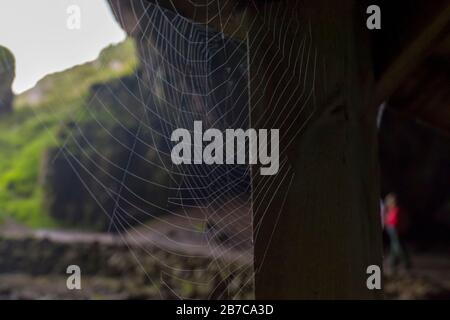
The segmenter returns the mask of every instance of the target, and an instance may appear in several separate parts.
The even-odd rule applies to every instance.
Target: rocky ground
[[[211,298],[221,294],[225,291],[233,298],[252,298],[252,283],[251,258],[248,252],[209,243],[200,227],[186,228],[174,227],[202,223],[201,215],[192,214],[188,219],[180,216],[146,224],[145,228],[138,229],[122,234],[97,233],[63,230],[31,230],[7,221],[0,230],[0,298],[5,299],[168,299],[186,298]],[[65,270],[71,264],[79,265],[82,275],[82,290],[68,290],[66,286],[67,275]],[[234,276],[225,287],[222,278],[232,275]],[[149,229],[158,230],[150,233]]]
[[[222,275],[232,273],[236,275],[230,282],[226,290],[233,298],[252,298],[251,265],[248,253],[224,248],[205,246],[204,239],[200,235],[187,235],[178,229],[159,227],[160,235],[155,235],[138,229],[126,235],[115,235],[104,233],[88,233],[69,231],[30,230],[14,224],[0,227],[0,299],[166,299],[189,298],[214,298],[218,292],[225,290]],[[450,254],[440,250],[432,252],[413,252],[413,268],[409,271],[401,270],[394,277],[386,265],[385,289],[386,299],[450,299]],[[82,271],[82,290],[68,290],[66,284],[67,277],[66,268],[73,263],[79,265]],[[184,246],[174,246],[172,241],[184,242]],[[183,221],[174,219],[173,223]]]
[[[444,250],[437,250],[426,252],[412,252],[412,259],[413,265],[412,269],[408,271],[404,270],[400,270],[395,276],[391,274],[388,266],[385,267],[386,274],[385,287],[386,298],[391,299],[401,299],[405,300],[424,299],[450,299],[450,255],[448,251]]]

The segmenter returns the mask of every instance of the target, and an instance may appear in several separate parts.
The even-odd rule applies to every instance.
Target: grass
[[[57,136],[62,124],[66,120],[76,118],[86,100],[89,96],[89,89],[93,84],[109,81],[132,73],[138,65],[133,41],[128,39],[123,43],[104,49],[96,61],[73,67],[65,71],[46,76],[32,89],[16,97],[14,104],[14,112],[0,117],[0,223],[7,218],[13,219],[30,227],[37,228],[51,228],[57,225],[44,210],[42,185],[40,181],[42,162],[45,152],[49,148],[57,146],[58,142]],[[31,99],[37,94],[40,99]]]

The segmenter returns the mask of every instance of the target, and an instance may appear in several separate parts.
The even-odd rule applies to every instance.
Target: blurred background
[[[0,299],[21,299],[88,298],[92,299],[251,298],[253,294],[249,167],[244,165],[202,166],[173,166],[170,157],[171,146],[170,135],[175,128],[187,128],[192,132],[193,120],[203,120],[204,125],[220,128],[248,127],[247,99],[246,52],[241,44],[199,27],[171,12],[158,9],[149,11],[140,6],[133,16],[104,0],[59,1],[45,0],[40,2],[18,1],[3,1],[0,8],[0,196]],[[82,290],[68,290],[66,268],[72,264],[81,267]],[[135,18],[147,25],[145,29],[130,27],[128,38],[118,22],[126,19],[129,27]]]
[[[3,0],[0,6],[0,299],[54,299],[58,298],[125,299],[252,297],[252,272],[249,171],[246,166],[231,166],[226,168],[174,169],[170,161],[170,131],[198,116],[226,129],[231,124],[248,127],[248,115],[237,111],[246,108],[246,52],[241,44],[208,31],[200,37],[210,36],[206,48],[193,53],[191,62],[163,54],[161,47],[153,48],[148,44],[154,34],[148,30],[123,30],[121,26],[130,17],[106,0],[50,1]],[[414,67],[410,76],[378,110],[381,181],[380,215],[387,225],[383,230],[385,253],[385,292],[388,299],[450,299],[450,145],[449,82],[450,35],[431,49],[427,59]],[[66,285],[66,267],[71,264],[80,265],[83,290],[68,291]],[[225,79],[215,75],[214,81],[228,84],[217,86],[217,96],[204,98],[214,84],[198,85],[194,80],[212,71],[225,74]],[[215,57],[205,70],[196,71],[194,58],[203,59],[206,51]],[[81,11],[80,29],[67,26],[68,19],[77,15],[76,11],[66,9],[75,3]],[[189,93],[178,99],[169,88],[175,85]],[[156,76],[164,80],[162,86],[147,87]],[[156,68],[156,59],[168,59],[167,68]],[[186,35],[196,29],[179,21]],[[180,83],[178,71],[193,83]],[[218,101],[231,96],[232,106]],[[392,222],[392,208],[397,208],[396,221]],[[215,107],[212,113],[205,109],[212,101]],[[395,194],[395,205],[389,202],[389,194]],[[396,231],[396,238],[387,229],[393,225]],[[174,70],[178,65],[188,66],[184,71]],[[221,50],[234,53],[224,58]],[[180,43],[179,50],[192,50]],[[177,103],[179,109],[167,112]]]

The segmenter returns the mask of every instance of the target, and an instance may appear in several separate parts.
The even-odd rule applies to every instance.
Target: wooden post
[[[366,34],[364,8],[360,11],[355,0],[347,0],[334,2],[322,0],[284,0],[270,2],[247,12],[250,76],[249,84],[252,128],[280,128],[280,170],[276,176],[261,176],[258,169],[253,170],[253,193],[255,276],[256,299],[380,298],[382,290],[369,290],[366,285],[368,265],[382,265],[381,229],[378,205],[379,197],[375,110],[370,108],[374,92],[371,59]]]

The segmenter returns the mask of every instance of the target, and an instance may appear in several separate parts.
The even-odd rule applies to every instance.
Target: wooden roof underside
[[[402,5],[403,1],[382,1],[382,30],[373,36],[373,48],[376,74],[377,78],[377,105],[387,99],[390,107],[402,113],[419,119],[436,128],[450,133],[450,2],[444,0],[422,1],[409,1],[408,5]]]

